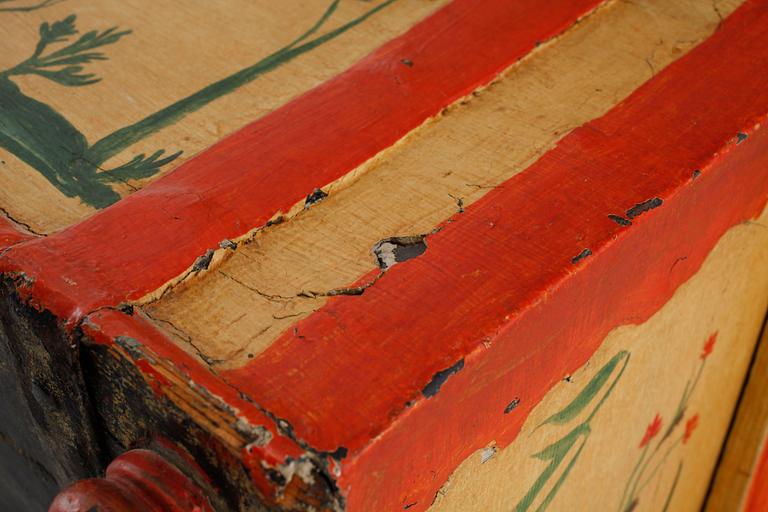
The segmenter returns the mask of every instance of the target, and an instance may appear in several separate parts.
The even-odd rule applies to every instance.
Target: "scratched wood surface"
[[[442,5],[445,0],[412,0],[387,6],[386,15],[364,17],[382,7],[382,3],[287,0],[283,1],[185,2],[125,2],[68,0],[47,3],[32,11],[11,8],[37,5],[30,1],[14,1],[0,12],[5,35],[0,46],[0,76],[2,112],[0,147],[0,206],[13,218],[41,234],[56,231],[81,220],[161,176],[220,139],[342,71],[380,45],[398,35]],[[93,30],[95,37],[81,40]]]
[[[4,440],[27,428],[37,442],[24,459],[58,485],[103,470],[108,459],[139,446],[194,462],[214,509],[298,511],[631,510],[696,510],[702,503],[740,391],[768,302],[768,172],[768,49],[762,44],[768,21],[768,1],[519,0],[251,2],[236,11],[214,4],[166,5],[0,0],[0,16],[11,16],[21,34],[0,58],[2,164],[15,172],[0,174],[0,262],[4,350],[17,359],[19,425],[0,426]],[[149,114],[192,94],[182,114]],[[167,19],[201,29],[176,39]],[[50,122],[25,140],[44,112]],[[49,130],[65,142],[48,145]]]
[[[713,33],[720,19],[707,0],[679,1],[618,2],[602,9],[555,40],[524,59],[488,89],[456,106],[361,171],[353,183],[324,190],[330,195],[287,222],[258,234],[251,243],[228,255],[225,263],[206,275],[194,274],[188,286],[179,286],[156,301],[148,301],[144,311],[185,346],[195,349],[215,366],[238,367],[267,348],[281,333],[325,304],[330,291],[353,287],[357,280],[377,269],[376,243],[390,237],[425,236],[453,214],[467,207],[530,165],[573,129],[605,113],[648,79]],[[721,2],[720,14],[727,14],[741,2]]]

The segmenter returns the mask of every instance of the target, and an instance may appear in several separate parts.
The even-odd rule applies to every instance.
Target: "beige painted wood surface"
[[[233,0],[218,2],[195,0],[181,2],[130,0],[64,0],[32,12],[0,12],[0,24],[5,35],[0,43],[0,73],[31,56],[39,39],[38,26],[77,14],[76,25],[81,33],[118,27],[132,32],[113,44],[99,48],[109,59],[87,63],[85,72],[97,74],[101,82],[79,87],[66,87],[37,75],[13,77],[23,93],[54,108],[79,130],[91,143],[268,56],[310,28],[331,4],[331,0]],[[155,177],[114,185],[119,194],[126,195],[168,172],[213,143],[344,70],[387,41],[406,31],[410,27],[445,4],[448,0],[408,0],[395,3],[339,37],[287,63],[137,143],[104,163],[105,170],[116,167],[143,153],[149,155],[162,148],[168,154],[183,150],[183,155],[164,167]],[[75,198],[68,198],[50,184],[41,174],[0,147],[0,206],[13,218],[44,234],[57,230],[90,216],[95,210]],[[344,0],[320,33],[327,32],[371,9],[376,3]]]
[[[635,511],[694,511],[700,509],[741,389],[768,303],[768,211],[760,219],[736,226],[727,232],[707,258],[700,271],[679,288],[671,300],[645,324],[617,327],[585,366],[556,385],[530,415],[515,442],[501,449],[489,438],[487,448],[472,455],[456,470],[437,496],[430,512],[498,512],[515,510],[547,463],[531,456],[562,437],[582,422],[591,408],[565,425],[541,425],[545,419],[568,404],[609,360],[622,350],[630,354],[627,365],[615,388],[590,423],[591,432],[577,461],[547,511],[595,510],[621,512],[622,494],[643,451],[639,446],[648,426],[658,413],[662,428],[649,444],[647,473],[640,481]],[[693,381],[701,366],[701,375],[682,418],[669,437],[656,448],[670,424],[687,383]],[[564,464],[529,508],[535,510],[562,472]],[[702,365],[705,344],[715,332],[717,340]],[[679,468],[682,468],[669,505],[665,508]],[[707,510],[734,511],[730,506],[716,507]]]
[[[742,510],[745,503],[759,458],[768,436],[768,331],[764,326],[762,336],[749,376],[744,393],[740,401],[735,421],[729,434],[722,458],[718,467],[711,494],[706,502],[706,511],[711,512]]]
[[[740,1],[720,2],[716,11],[708,0],[649,0],[641,2],[615,0],[511,68],[505,77],[476,96],[450,108],[443,116],[426,125],[349,178],[328,189],[329,197],[280,225],[264,230],[220,265],[214,264],[202,279],[198,277],[145,307],[146,312],[193,354],[192,343],[212,364],[235,367],[267,348],[280,333],[324,304],[323,292],[349,285],[378,267],[371,250],[379,240],[389,237],[427,234],[462,205],[467,206],[533,162],[571,130],[606,112],[649,78],[713,33],[722,17],[739,5]]]

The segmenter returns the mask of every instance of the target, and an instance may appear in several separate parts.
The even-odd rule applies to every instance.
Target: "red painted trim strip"
[[[725,230],[762,212],[768,195],[768,130],[758,128],[768,110],[768,46],[763,44],[768,20],[768,1],[748,1],[709,40],[666,69],[607,114],[570,134],[535,164],[480,200],[429,239],[426,254],[393,268],[362,296],[334,298],[315,314],[296,325],[247,366],[222,376],[292,425],[297,435],[318,450],[348,449],[339,484],[348,493],[347,511],[394,510],[413,503],[412,512],[427,509],[440,485],[465,457],[495,439],[503,447],[515,437],[528,413],[560,378],[582,366],[614,326],[645,321],[694,273]],[[609,219],[653,198],[662,198],[663,204],[634,218],[632,226],[624,227]],[[440,371],[455,368],[434,397],[424,397],[423,390]],[[587,247],[593,254],[575,264],[571,261]],[[519,407],[505,416],[505,406],[518,397]]]
[[[746,512],[763,512],[768,510],[768,440],[766,440],[761,453],[751,481],[747,500],[743,510]]]
[[[11,246],[11,245],[34,238],[32,234],[20,231],[13,222],[2,216],[0,216],[0,251]]]
[[[35,280],[29,294],[55,314],[72,322],[99,307],[139,299],[185,271],[198,256],[227,238],[236,238],[265,223],[279,211],[287,211],[314,189],[338,179],[396,141],[447,106],[488,82],[535,47],[537,42],[555,36],[599,4],[600,0],[456,0],[376,51],[345,72],[231,136],[180,167],[176,171],[83,222],[46,239],[32,241],[10,251],[0,261],[0,272],[22,271]],[[412,68],[402,63],[403,58],[412,61]]]

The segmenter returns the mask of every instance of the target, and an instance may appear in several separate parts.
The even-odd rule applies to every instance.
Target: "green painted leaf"
[[[575,398],[564,408],[560,411],[547,418],[541,425],[548,424],[557,424],[561,425],[567,423],[579,415],[584,408],[592,401],[607,381],[620,361],[628,357],[628,352],[624,351],[620,351],[603,366]]]
[[[345,33],[396,1],[384,0],[351,20],[318,35],[337,10],[341,0],[331,0],[321,17],[306,31],[291,43],[252,65],[210,84],[131,125],[121,128],[90,145],[83,134],[51,107],[23,94],[12,80],[14,76],[34,74],[68,87],[86,86],[100,80],[84,66],[95,61],[107,60],[102,47],[115,43],[130,32],[113,27],[103,31],[92,30],[78,36],[75,14],[54,22],[39,24],[39,41],[30,57],[13,67],[0,72],[0,147],[9,151],[34,168],[67,196],[80,198],[84,203],[99,208],[107,207],[121,197],[110,187],[108,183],[150,177],[161,167],[178,157],[178,153],[163,157],[164,152],[160,150],[149,156],[141,154],[118,168],[106,171],[101,168],[104,162],[141,140],[287,62]],[[45,0],[25,8],[0,8],[0,10],[31,10],[53,4],[61,0]],[[11,0],[0,0],[0,4],[7,4]]]
[[[588,435],[590,432],[590,428],[588,424],[584,423],[579,425],[569,432],[566,436],[544,448],[544,449],[538,452],[531,456],[541,460],[562,460],[578,439],[583,435]]]
[[[584,441],[574,457],[577,457],[584,445],[591,431],[589,425],[585,424],[581,424],[572,430],[564,437],[558,441],[548,446],[541,451],[531,456],[540,460],[548,460],[549,464],[544,468],[539,476],[529,489],[525,496],[519,501],[515,508],[515,512],[526,512],[531,506],[536,498],[561,464],[576,442],[583,437]],[[564,480],[563,476],[560,478],[560,485]],[[572,461],[569,465],[569,468],[573,465]]]
[[[544,512],[551,503],[566,480],[577,461],[587,442],[586,437],[580,445],[560,476],[541,504],[537,507],[536,512]]]
[[[120,197],[108,186],[95,180],[97,168],[82,158],[87,146],[86,138],[65,118],[49,106],[23,94],[11,80],[0,78],[0,147],[9,151],[39,172],[68,197],[80,197],[84,201],[97,207],[107,206]]]
[[[136,156],[130,161],[116,168],[99,173],[99,179],[108,182],[123,182],[130,179],[141,179],[149,177],[157,173],[160,168],[174,160],[182,154],[181,150],[164,158],[160,158],[165,154],[165,150],[162,149],[157,151],[148,157],[143,153]]]

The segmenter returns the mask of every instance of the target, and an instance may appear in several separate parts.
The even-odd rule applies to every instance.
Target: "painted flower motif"
[[[714,332],[708,339],[705,343],[701,352],[700,357],[702,361],[706,359],[712,352],[717,338],[718,332]]]
[[[685,430],[683,438],[683,444],[687,443],[699,423],[699,415],[698,413],[688,419],[685,425]]]
[[[657,413],[653,420],[648,426],[644,436],[639,446],[641,448],[647,445],[653,438],[657,436],[661,429],[662,423],[661,416]]]

